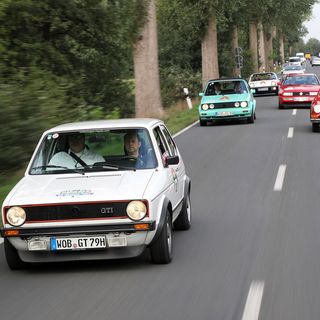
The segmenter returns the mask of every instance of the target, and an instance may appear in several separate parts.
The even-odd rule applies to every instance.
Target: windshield
[[[290,57],[289,62],[300,62],[301,61],[299,57],[295,58],[291,58]]]
[[[286,78],[284,82],[284,85],[319,85],[319,81],[316,76],[312,75],[308,75],[310,76],[291,76]]]
[[[117,129],[110,130],[67,132],[53,132],[44,137],[32,164],[30,171],[31,175],[71,173],[74,172],[78,173],[106,171],[121,170],[132,170],[149,169],[157,167],[157,163],[154,150],[152,145],[148,131],[145,129]]]
[[[288,71],[289,70],[302,70],[302,67],[300,66],[287,66],[287,68],[286,66],[284,70]]]
[[[247,86],[244,81],[240,80],[236,80],[232,81],[221,81],[209,82],[206,89],[205,94],[206,96],[217,95],[243,94],[248,92]]]
[[[277,78],[275,74],[273,73],[263,73],[259,74],[253,74],[251,78],[251,81],[255,81],[268,80],[276,80]]]

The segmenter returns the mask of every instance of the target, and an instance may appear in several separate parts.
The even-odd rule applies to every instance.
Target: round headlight
[[[320,113],[320,105],[318,104],[313,107],[314,112],[319,113]]]
[[[137,221],[142,219],[146,216],[147,212],[147,209],[145,204],[141,201],[131,201],[128,205],[126,210],[127,212],[128,217],[132,220]]]
[[[202,109],[206,111],[207,109],[208,111],[209,106],[208,108],[208,104],[203,104],[202,107]]]
[[[242,101],[244,102],[240,102],[242,103],[240,104],[242,108],[248,107],[246,106],[248,105],[246,101]]]
[[[239,102],[235,102],[234,105],[235,107],[239,107],[240,105],[240,103]]]
[[[214,104],[210,104],[209,107],[210,109],[214,109]]]
[[[15,226],[15,227],[20,226],[25,223],[26,218],[26,214],[24,209],[20,207],[12,207],[7,211],[6,215],[7,221],[8,221],[10,225]]]

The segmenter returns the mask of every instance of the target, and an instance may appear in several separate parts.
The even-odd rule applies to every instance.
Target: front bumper
[[[278,87],[276,86],[272,86],[270,87],[254,87],[250,88],[255,90],[254,96],[260,95],[277,94],[278,94]]]
[[[241,119],[245,119],[249,118],[252,114],[252,109],[250,108],[243,109],[241,108],[232,108],[228,109],[219,109],[203,111],[199,112],[199,117],[201,120],[214,121],[221,121],[229,119],[239,120]]]
[[[72,261],[77,260],[105,260],[136,257],[141,254],[148,244],[146,240],[148,235],[155,234],[156,226],[156,221],[149,222],[141,222],[140,225],[144,224],[145,230],[135,229],[139,223],[131,223],[110,225],[94,226],[61,227],[39,228],[1,229],[1,235],[7,238],[15,249],[17,250],[20,257],[24,262],[29,262],[33,263],[44,262]],[[94,236],[102,236],[106,238],[108,244],[105,248],[83,249],[78,247],[71,250],[54,250],[50,245],[52,238],[80,238]],[[109,240],[113,241],[119,238],[125,238],[125,245],[114,247],[109,244]],[[43,248],[35,250],[30,250],[29,246],[30,242],[41,242]],[[8,230],[19,230],[19,236],[6,236]]]

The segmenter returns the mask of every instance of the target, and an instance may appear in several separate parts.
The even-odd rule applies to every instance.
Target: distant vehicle
[[[296,53],[296,57],[299,57],[300,58],[302,63],[305,62],[306,58],[305,60],[305,56],[303,52],[299,52],[301,53]]]
[[[315,132],[319,132],[320,130],[319,126],[320,122],[320,90],[317,95],[312,102],[310,110],[310,120],[312,124],[312,131]]]
[[[282,78],[289,74],[301,74],[305,72],[305,69],[300,65],[287,65],[282,69],[281,74]]]
[[[305,59],[309,60],[310,61],[312,56],[311,53],[306,53],[305,55]]]
[[[168,264],[172,257],[172,229],[185,230],[190,229],[191,219],[190,192],[190,179],[186,174],[184,162],[172,137],[162,121],[154,119],[121,119],[79,122],[61,125],[44,132],[23,178],[11,191],[3,203],[1,236],[4,237],[4,249],[8,266],[12,269],[21,269],[29,262],[46,262],[114,259],[136,257],[149,247],[153,263]],[[79,147],[85,147],[78,153]]]
[[[311,60],[311,65],[314,66],[320,66],[320,58],[318,57],[313,56]]]
[[[302,62],[300,57],[289,57],[289,61],[288,65],[301,66]]]
[[[200,126],[206,126],[208,122],[212,121],[231,120],[247,120],[248,123],[254,123],[255,117],[256,101],[253,96],[254,89],[250,89],[246,81],[240,78],[223,78],[219,79],[211,80],[207,83],[204,93],[202,92],[199,94],[202,98],[199,107],[199,112]]]
[[[278,88],[279,80],[276,73],[272,72],[266,72],[264,73],[255,73],[250,76],[249,81],[249,85],[251,89],[255,89],[255,94],[253,95],[268,94],[273,94],[277,95],[278,93]]]
[[[320,88],[320,82],[316,74],[308,74],[288,74],[282,83],[279,88],[279,109],[283,109],[285,107],[310,107],[311,103],[316,95],[317,95]]]

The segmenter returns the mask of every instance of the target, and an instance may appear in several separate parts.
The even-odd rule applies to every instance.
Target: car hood
[[[205,96],[203,96],[201,100],[201,104],[208,103],[220,103],[231,102],[244,101],[248,101],[249,99],[249,94],[247,93],[243,93],[245,94],[239,94],[223,95]]]
[[[144,195],[147,186],[155,170],[139,170],[137,171],[113,172],[85,175],[50,175],[28,176],[24,177],[8,195],[3,205],[5,206],[12,205],[18,205],[54,203],[102,201],[117,200],[142,199]]]
[[[320,86],[310,85],[289,85],[285,86],[282,86],[282,90],[286,92],[286,91],[295,92],[306,92],[315,91],[319,91],[320,87]]]

